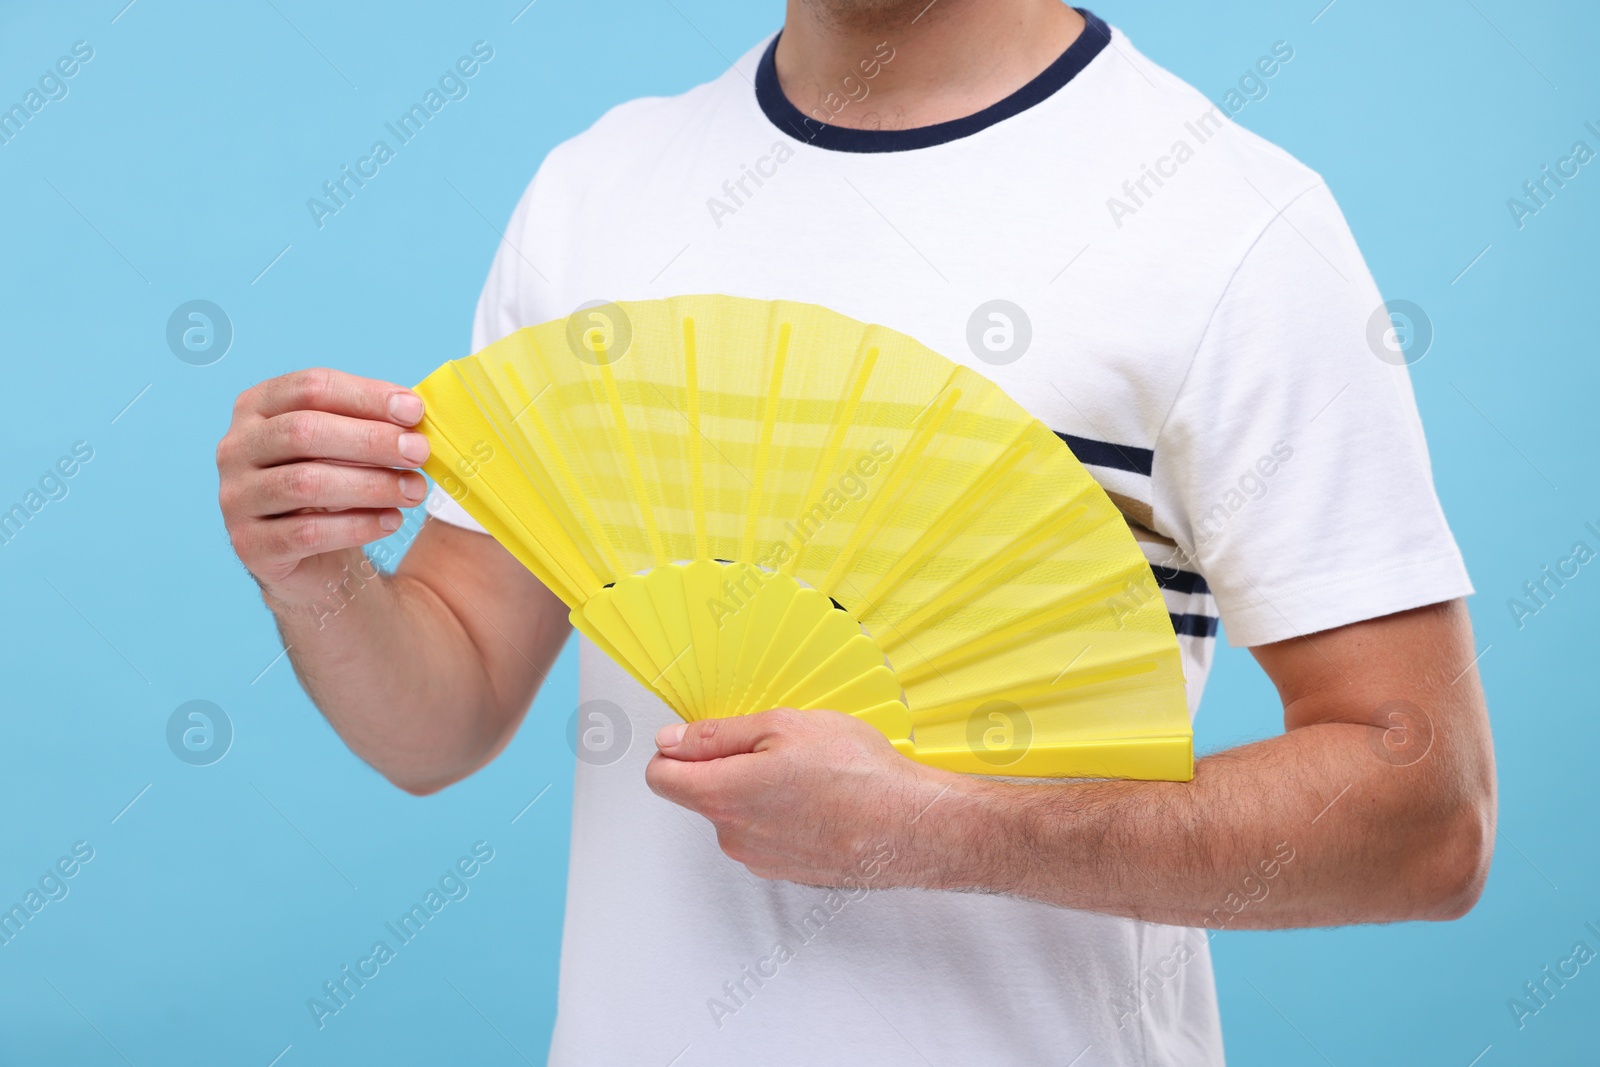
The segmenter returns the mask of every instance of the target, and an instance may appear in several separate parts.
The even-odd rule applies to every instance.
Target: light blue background
[[[91,42],[95,56],[0,154],[0,329],[7,370],[0,506],[13,504],[74,441],[88,440],[96,455],[0,555],[0,903],[10,904],[79,839],[96,856],[0,955],[0,1064],[280,1064],[542,1062],[552,1020],[572,761],[562,733],[576,695],[570,649],[511,748],[485,772],[428,800],[400,794],[348,753],[300,691],[251,582],[231,554],[216,506],[212,450],[243,387],[291,368],[323,363],[407,383],[466,350],[471,309],[504,220],[544,153],[621,99],[680,91],[713,76],[781,20],[781,5],[692,0],[349,3],[98,1],[0,7],[0,103],[11,104],[76,40]],[[1297,55],[1238,118],[1322,172],[1340,200],[1386,296],[1420,303],[1438,330],[1432,352],[1412,370],[1443,500],[1480,591],[1472,603],[1500,758],[1502,836],[1484,900],[1458,924],[1221,936],[1214,945],[1228,1048],[1233,1064],[1532,1064],[1593,1062],[1600,1029],[1600,965],[1590,965],[1519,1033],[1505,1002],[1600,922],[1594,786],[1600,564],[1591,564],[1520,630],[1505,602],[1600,521],[1595,415],[1600,165],[1591,165],[1519,232],[1505,202],[1600,120],[1600,12],[1575,0],[1192,4],[1117,0],[1098,7],[1147,53],[1217,100],[1279,39]],[[470,888],[320,1033],[304,1003],[479,839],[496,851]],[[494,61],[321,232],[304,203],[479,38],[495,47]],[[1223,651],[1198,726],[1204,751],[1279,730],[1276,695],[1243,651]],[[220,303],[237,331],[227,358],[202,368],[178,361],[163,340],[168,314],[194,297]],[[230,753],[209,768],[181,764],[165,745],[167,716],[191,698],[221,704],[237,730]]]

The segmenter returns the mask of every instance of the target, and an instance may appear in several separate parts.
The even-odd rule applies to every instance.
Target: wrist
[[[363,591],[382,580],[384,574],[361,547],[352,547],[302,562],[286,581],[272,582],[255,576],[265,604],[282,623],[297,626],[309,626],[320,629],[332,617],[341,614],[361,598]]]
[[[1013,840],[1016,813],[1007,801],[1014,790],[986,780],[947,772],[938,772],[940,781],[931,801],[912,826],[918,854],[925,858],[922,887],[949,891],[1015,892],[1013,850],[1008,844]]]

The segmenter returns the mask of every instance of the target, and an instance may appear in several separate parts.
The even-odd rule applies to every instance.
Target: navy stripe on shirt
[[[1204,638],[1214,638],[1218,632],[1219,618],[1205,615],[1168,613],[1176,635]]]
[[[1182,594],[1207,594],[1211,591],[1203,576],[1194,572],[1164,567],[1151,564],[1157,585],[1162,589]]]
[[[1070,448],[1080,463],[1151,476],[1153,471],[1154,450],[1128,445],[1123,445],[1080,437],[1055,430],[1056,435]]]

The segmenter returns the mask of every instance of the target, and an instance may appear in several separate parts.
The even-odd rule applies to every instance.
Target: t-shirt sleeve
[[[1255,646],[1464,596],[1473,590],[1433,487],[1428,453],[1409,378],[1380,296],[1339,208],[1320,182],[1276,214],[1244,256],[1221,297],[1156,442],[1153,475],[1155,520],[1191,559],[1212,590],[1231,645]]]
[[[528,301],[534,285],[545,282],[525,249],[528,231],[527,221],[538,182],[537,175],[517,205],[493,260],[476,308],[473,325],[471,351],[475,352],[523,327],[538,322]],[[488,532],[435,483],[425,503],[429,515],[450,524],[479,532]]]

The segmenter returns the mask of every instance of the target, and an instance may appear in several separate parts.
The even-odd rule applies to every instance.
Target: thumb
[[[663,727],[656,736],[657,747],[664,756],[684,761],[703,761],[759,751],[769,741],[780,733],[784,725],[794,714],[785,708],[757,714],[705,719]]]

